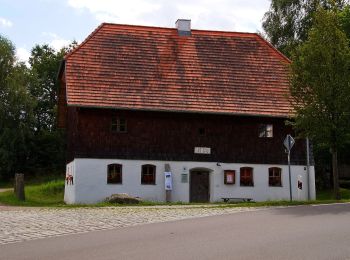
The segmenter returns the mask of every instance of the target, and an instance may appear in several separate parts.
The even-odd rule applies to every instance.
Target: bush
[[[44,184],[41,184],[38,188],[37,192],[42,194],[43,195],[53,195],[62,194],[64,191],[64,186],[65,188],[64,181],[60,180],[53,180],[55,181],[51,181]]]

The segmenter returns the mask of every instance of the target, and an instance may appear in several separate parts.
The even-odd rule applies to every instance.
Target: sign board
[[[172,190],[172,173],[170,172],[166,172],[164,173],[165,175],[165,190]]]
[[[211,148],[207,147],[195,147],[194,149],[194,153],[197,154],[211,154]]]
[[[283,143],[288,152],[290,152],[290,151],[295,143],[295,142],[294,138],[290,135],[287,135]]]
[[[186,173],[182,173],[181,176],[181,182],[184,183],[188,183],[188,174]]]
[[[225,170],[224,173],[224,184],[235,184],[235,171],[233,170]]]

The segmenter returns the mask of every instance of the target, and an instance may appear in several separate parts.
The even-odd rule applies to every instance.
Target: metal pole
[[[307,173],[308,189],[308,200],[310,200],[310,182],[311,184],[310,177],[310,158],[309,143],[309,139],[307,136],[306,141],[306,150],[307,156],[306,154],[307,164]]]
[[[291,138],[289,134],[288,136],[288,148],[289,146],[288,153],[288,163],[289,177],[289,181],[290,197],[290,201],[292,201],[292,190],[291,175],[290,157],[291,145]]]
[[[289,181],[290,197],[290,201],[292,201],[292,189],[291,178],[291,174],[290,159],[290,151],[288,151],[288,163],[289,177]]]

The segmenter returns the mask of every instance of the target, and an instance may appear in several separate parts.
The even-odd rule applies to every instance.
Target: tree
[[[33,125],[33,109],[35,102],[27,91],[27,87],[29,76],[28,68],[23,63],[17,62],[15,55],[15,49],[12,43],[4,37],[0,36],[0,179],[7,179],[16,172],[26,170],[28,166],[28,158],[30,151],[31,136]]]
[[[58,86],[57,75],[60,64],[65,54],[71,47],[61,49],[58,52],[46,44],[42,45],[36,45],[31,51],[31,55],[29,59],[31,78],[31,82],[29,88],[31,94],[38,101],[35,109],[36,125],[37,130],[54,130],[56,126],[56,115],[57,97],[59,85]]]
[[[348,38],[349,40],[350,38],[350,5],[347,5],[339,14],[340,22],[342,27]]]
[[[296,47],[307,39],[309,30],[313,23],[313,16],[318,6],[328,9],[332,6],[329,0],[272,0],[269,11],[265,13],[262,26],[268,40],[279,50],[288,57],[291,57],[292,52]],[[350,2],[347,0],[333,0],[334,4],[332,5],[341,10]]]
[[[68,46],[56,51],[47,44],[37,45],[31,50],[31,55],[29,59],[30,69],[30,79],[29,88],[30,94],[36,99],[36,105],[34,109],[35,125],[33,133],[35,145],[31,149],[31,168],[37,172],[43,172],[47,171],[56,172],[63,168],[65,160],[64,143],[64,133],[57,128],[57,104],[59,84],[57,80],[57,76],[60,64],[65,54],[77,45],[76,41]]]
[[[319,7],[315,15],[313,27],[310,30],[308,39],[296,49],[291,67],[292,71],[291,80],[291,93],[293,101],[292,104],[296,113],[294,125],[300,132],[304,136],[308,136],[315,142],[329,148],[332,155],[332,166],[334,191],[336,199],[340,199],[338,175],[338,151],[345,143],[349,137],[350,117],[350,107],[349,103],[350,97],[350,52],[348,40],[341,27],[338,14],[336,8],[328,10]]]

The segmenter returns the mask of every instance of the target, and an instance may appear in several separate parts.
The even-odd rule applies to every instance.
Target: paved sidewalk
[[[3,192],[9,191],[14,189],[12,188],[0,188],[0,193]]]
[[[223,208],[184,206],[162,206],[140,207],[114,207],[92,208],[70,208],[66,209],[54,208],[24,208],[0,206],[0,245],[5,244],[56,236],[81,233],[97,230],[103,230],[153,223],[170,221],[193,218],[227,214],[245,211],[255,211],[262,208]]]

